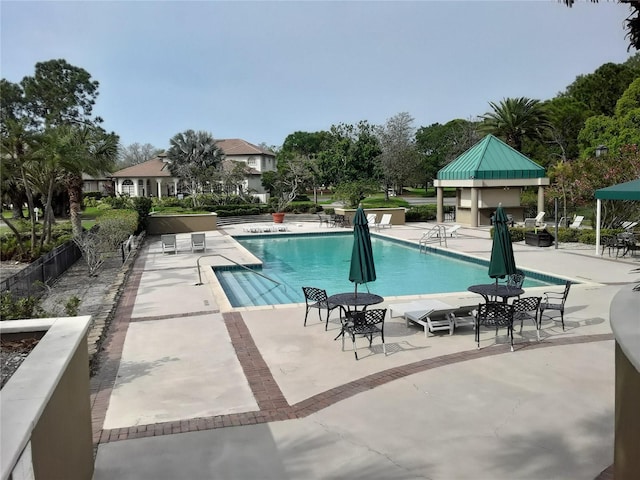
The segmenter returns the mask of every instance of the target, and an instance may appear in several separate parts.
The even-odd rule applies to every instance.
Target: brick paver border
[[[91,402],[94,448],[99,444],[122,440],[191,432],[236,426],[257,424],[305,417],[353,396],[397,379],[435,368],[475,359],[511,353],[508,345],[498,345],[479,350],[475,349],[427,359],[381,371],[347,383],[315,395],[293,405],[288,403],[264,360],[239,312],[224,313],[223,318],[239,361],[260,410],[239,413],[197,418],[112,429],[102,429],[116,376],[137,292],[144,268],[144,258],[139,256],[128,279],[116,310],[116,316],[109,329],[108,337],[100,354],[98,372],[91,380]],[[515,345],[516,350],[532,349],[613,340],[613,334],[599,334],[557,339],[547,339],[539,342]],[[612,480],[613,470],[611,465],[598,475],[594,480]],[[162,319],[168,317],[163,316],[132,320],[135,321]],[[193,313],[198,314],[213,313],[209,311]]]

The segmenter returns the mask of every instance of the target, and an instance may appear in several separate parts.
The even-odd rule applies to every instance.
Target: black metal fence
[[[2,281],[0,287],[0,292],[10,291],[14,298],[24,298],[30,296],[39,296],[43,291],[43,286],[54,280],[68,269],[82,256],[80,250],[73,241],[69,241],[64,244],[60,245],[48,253],[42,256],[18,273]]]

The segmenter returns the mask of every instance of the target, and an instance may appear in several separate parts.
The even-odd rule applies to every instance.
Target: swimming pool
[[[348,279],[353,233],[337,234],[266,236],[237,238],[238,242],[263,261],[263,267],[259,272],[279,282],[280,286],[258,275],[236,268],[213,269],[233,307],[295,303],[304,302],[301,286],[313,286],[327,290],[329,295],[354,290],[354,285]],[[471,285],[491,282],[486,261],[480,260],[474,262],[458,257],[435,253],[420,254],[417,245],[399,241],[395,241],[373,235],[372,242],[377,278],[375,282],[359,286],[359,291],[369,291],[383,296],[397,296],[464,291]],[[540,279],[528,273],[524,287],[532,287],[553,284],[553,279]]]

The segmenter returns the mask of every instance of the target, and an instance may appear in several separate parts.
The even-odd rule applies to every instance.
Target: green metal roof
[[[595,196],[597,199],[614,200],[640,200],[640,179],[636,179],[636,180],[619,184],[604,188],[595,191]]]
[[[462,154],[458,158],[438,172],[438,180],[446,180],[489,179],[516,179],[539,178],[545,177],[545,169],[494,136],[489,134],[481,141]]]

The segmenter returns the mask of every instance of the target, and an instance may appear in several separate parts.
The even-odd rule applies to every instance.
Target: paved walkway
[[[515,335],[515,352],[510,352],[505,336],[482,329],[480,351],[475,348],[473,328],[459,328],[453,336],[439,334],[425,338],[420,327],[406,326],[402,318],[390,318],[385,325],[388,356],[384,356],[378,340],[371,349],[362,348],[359,362],[333,338],[339,330],[337,315],[324,331],[324,322],[309,321],[303,328],[304,304],[231,309],[216,283],[210,268],[196,269],[197,254],[190,253],[188,235],[179,235],[179,254],[162,254],[158,238],[148,238],[131,275],[106,344],[100,372],[92,380],[92,410],[97,451],[95,479],[314,479],[318,478],[445,479],[593,479],[610,466],[613,458],[614,375],[613,342],[608,319],[609,303],[621,285],[638,280],[629,270],[640,265],[640,258],[615,259],[595,257],[591,249],[531,247],[516,243],[516,261],[521,268],[552,273],[583,282],[572,287],[565,315],[566,331],[558,323],[545,318],[540,343],[531,324]],[[243,234],[242,225],[207,233],[208,252],[219,253],[242,264],[257,261],[229,236]],[[462,229],[457,238],[448,239],[448,248],[483,258],[490,257],[489,229]],[[421,224],[385,229],[383,234],[416,242],[429,225]],[[479,297],[468,292],[432,296],[458,305],[478,302]],[[318,232],[317,224],[287,224],[291,232]],[[199,259],[204,266],[227,263],[222,257],[210,256]],[[547,288],[527,288],[527,294],[538,294]],[[387,305],[401,298],[385,298]]]

